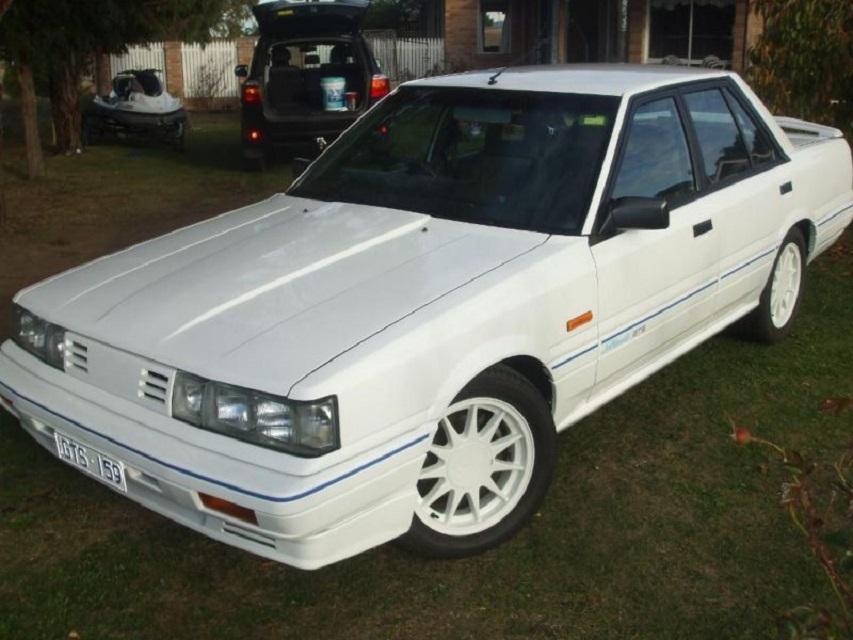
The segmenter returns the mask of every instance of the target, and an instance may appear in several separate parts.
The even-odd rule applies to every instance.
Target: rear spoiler
[[[775,116],[774,119],[781,129],[787,134],[791,141],[796,146],[801,146],[830,139],[843,138],[843,132],[836,128],[809,122],[799,119],[789,117]]]

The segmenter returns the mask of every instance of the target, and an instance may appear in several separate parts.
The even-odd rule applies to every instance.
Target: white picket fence
[[[131,69],[139,70],[152,69],[157,69],[161,71],[161,79],[165,81],[165,48],[163,42],[153,42],[143,45],[129,46],[127,53],[111,55],[110,60],[112,75]]]
[[[184,87],[184,95],[189,98],[217,98],[234,97],[239,94],[239,82],[233,71],[238,62],[237,47],[235,41],[213,41],[206,45],[182,44],[182,56]]]
[[[234,74],[234,68],[238,64],[237,41],[220,40],[203,45],[183,43],[181,47],[181,60],[183,67],[184,96],[188,98],[226,98],[239,96],[239,81]],[[366,32],[365,36],[384,73],[395,81],[403,81],[432,74],[444,66],[444,38],[397,37],[393,32]],[[161,41],[131,46],[126,53],[110,56],[112,75],[128,69],[161,69],[161,79],[166,82],[167,68],[165,58],[165,45]]]
[[[383,72],[395,81],[403,81],[426,76],[441,70],[444,66],[445,58],[444,38],[412,37],[398,37],[392,32],[379,32],[365,32],[365,36],[375,57],[379,62]]]

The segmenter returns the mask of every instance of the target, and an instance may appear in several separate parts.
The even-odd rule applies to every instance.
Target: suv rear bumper
[[[330,142],[336,138],[353,123],[359,117],[360,112],[334,117],[318,117],[302,119],[293,118],[277,122],[259,118],[244,117],[242,125],[243,155],[248,158],[261,158],[267,149],[288,147],[314,143],[316,139],[321,137]],[[260,131],[261,137],[258,142],[250,142],[248,133],[253,130]]]
[[[423,428],[390,441],[381,447],[308,476],[286,472],[288,455],[282,454],[282,468],[273,470],[168,436],[145,426],[153,412],[123,400],[120,413],[98,401],[98,389],[53,370],[7,341],[0,355],[0,405],[19,419],[24,429],[40,444],[55,454],[55,431],[125,464],[127,497],[160,514],[219,541],[302,569],[315,569],[391,540],[408,531],[417,501],[416,478],[429,443],[429,432]],[[200,492],[228,500],[256,512],[257,526],[204,506],[199,496]]]

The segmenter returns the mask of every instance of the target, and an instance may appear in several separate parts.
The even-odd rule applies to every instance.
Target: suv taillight
[[[262,103],[260,86],[254,82],[245,82],[242,86],[242,103],[245,105],[257,105]]]
[[[390,81],[388,77],[382,74],[376,74],[372,76],[370,94],[371,101],[376,101],[384,97],[390,93]]]

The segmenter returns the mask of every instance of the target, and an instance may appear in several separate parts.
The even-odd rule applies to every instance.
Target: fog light
[[[227,500],[206,494],[200,492],[198,495],[206,508],[231,516],[254,525],[258,524],[256,515],[254,511],[236,504]]]

